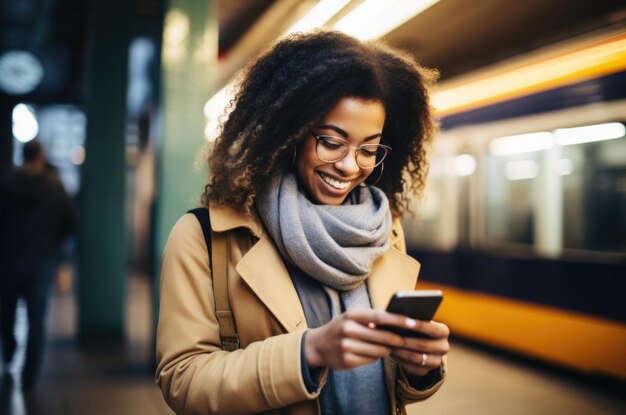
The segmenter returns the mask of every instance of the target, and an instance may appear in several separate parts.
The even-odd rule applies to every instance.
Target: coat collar
[[[242,227],[249,229],[255,237],[260,238],[263,233],[263,227],[255,211],[249,214],[244,213],[226,205],[221,205],[211,200],[209,209],[212,229],[217,232],[223,232]]]
[[[247,228],[259,239],[243,257],[236,266],[237,271],[248,285],[289,333],[307,328],[305,316],[293,283],[280,254],[274,243],[255,214],[246,215],[231,208],[210,204],[211,225],[214,231],[222,232],[241,227]],[[396,290],[414,290],[420,266],[417,261],[391,247],[387,252],[376,261],[368,281],[368,287],[373,309],[384,309]]]

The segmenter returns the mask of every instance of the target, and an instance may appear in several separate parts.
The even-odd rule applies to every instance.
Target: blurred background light
[[[168,12],[165,18],[163,37],[163,58],[166,63],[176,63],[184,59],[187,48],[187,44],[189,36],[189,18],[183,13],[175,9]]]
[[[533,160],[522,160],[520,161],[510,161],[506,163],[505,168],[505,177],[510,180],[521,180],[536,178],[539,172],[539,167],[537,162]]]
[[[476,169],[476,159],[472,155],[468,154],[462,154],[457,156],[453,160],[453,167],[454,171],[457,176],[469,176],[473,174]]]
[[[70,150],[69,155],[69,159],[72,164],[77,165],[81,165],[84,163],[85,157],[85,150],[83,146],[81,145],[74,145]]]
[[[307,31],[322,26],[326,23],[336,14],[351,1],[349,0],[322,0],[314,6],[303,18],[298,21],[285,32],[285,35],[288,34],[300,31]]]
[[[33,91],[39,86],[44,77],[44,67],[40,60],[31,52],[24,50],[10,50],[0,54],[0,90],[12,95],[22,95]]]
[[[438,2],[438,0],[366,0],[336,23],[334,28],[341,31],[364,40],[375,39],[381,37]]]
[[[613,40],[599,41],[583,47],[572,45],[572,50],[549,58],[538,58],[529,62],[514,62],[508,65],[495,67],[490,71],[482,71],[475,76],[467,75],[441,86],[433,95],[432,101],[440,116],[453,113],[522,96],[549,88],[556,88],[598,74],[604,74],[609,67],[614,71],[626,69],[626,39],[620,37]]]
[[[204,114],[207,120],[204,131],[205,137],[208,141],[213,141],[217,138],[219,131],[220,117],[224,117],[223,122],[228,116],[227,110],[226,110],[232,96],[234,84],[233,83],[229,83],[208,100],[204,107]],[[232,108],[228,110],[229,112]]]
[[[573,173],[574,169],[574,165],[572,160],[567,158],[563,158],[559,160],[558,167],[558,173],[561,175],[569,175]]]
[[[585,143],[614,139],[623,137],[626,132],[626,127],[621,123],[604,123],[602,124],[590,125],[581,127],[569,128],[564,128],[555,130],[555,134],[557,143],[564,146]]]
[[[15,138],[19,141],[23,143],[30,141],[36,137],[39,131],[39,125],[33,109],[26,104],[20,103],[15,106],[12,113],[12,131]]]
[[[523,134],[496,138],[491,141],[489,147],[491,155],[499,156],[517,154],[543,150],[553,147],[554,142],[552,133],[548,132],[537,132],[535,133]]]

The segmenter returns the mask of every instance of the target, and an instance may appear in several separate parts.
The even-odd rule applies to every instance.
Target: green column
[[[217,20],[213,1],[171,0],[166,7],[162,49],[161,94],[160,110],[162,126],[157,148],[157,196],[155,226],[157,262],[159,261],[169,233],[176,220],[189,209],[197,205],[206,177],[205,166],[195,167],[199,151],[205,143],[204,135],[205,119],[202,109],[212,93],[211,76],[216,64],[217,54]]]
[[[87,118],[86,157],[82,172],[80,229],[79,236],[79,273],[78,277],[79,295],[79,333],[81,340],[112,338],[122,338],[124,331],[124,305],[127,270],[125,227],[125,148],[127,69],[130,22],[129,4],[121,0],[106,1],[91,1],[87,17],[85,98]]]
[[[217,59],[217,18],[213,0],[172,0],[166,5],[161,60],[161,93],[160,102],[161,126],[156,148],[157,176],[154,226],[155,274],[153,281],[153,329],[157,328],[159,277],[162,253],[172,226],[187,210],[198,205],[206,176],[205,166],[197,167],[197,155],[205,143],[204,135],[205,119],[203,108],[213,91],[211,80]]]

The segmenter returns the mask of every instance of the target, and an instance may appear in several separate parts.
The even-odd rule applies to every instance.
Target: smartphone
[[[399,291],[394,294],[389,303],[386,310],[392,313],[404,315],[413,319],[431,321],[443,298],[443,293],[439,290],[413,290],[411,291]],[[393,326],[379,326],[380,329],[391,331],[406,337],[427,337],[427,336],[408,329],[404,329]]]

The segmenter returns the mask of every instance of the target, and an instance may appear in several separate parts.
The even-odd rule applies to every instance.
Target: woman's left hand
[[[408,373],[419,376],[423,376],[432,370],[441,366],[443,357],[448,353],[450,347],[448,339],[450,333],[449,329],[445,324],[433,321],[427,321],[415,320],[415,325],[414,330],[430,337],[427,338],[415,337],[404,337],[405,343],[402,348],[392,348],[391,357]]]

